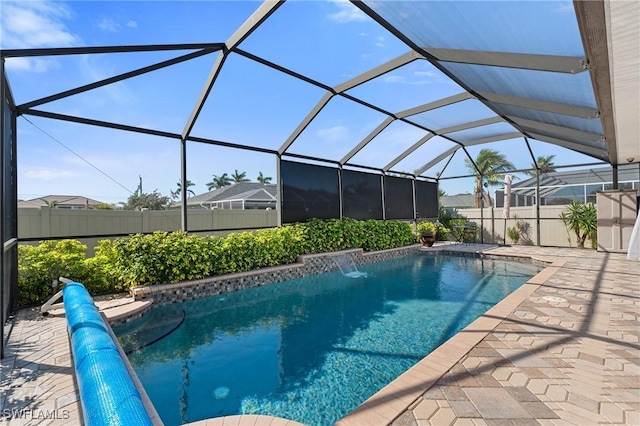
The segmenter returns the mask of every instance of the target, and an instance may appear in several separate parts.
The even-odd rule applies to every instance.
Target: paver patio
[[[586,250],[521,246],[503,247],[484,245],[447,245],[434,248],[513,256],[531,256],[553,260],[553,264],[440,348],[371,398],[338,424],[345,425],[554,425],[640,424],[640,262],[627,261],[625,255]],[[81,416],[71,360],[64,316],[40,317],[32,310],[23,310],[18,313],[2,364],[0,422],[11,425],[80,424]],[[270,424],[261,416],[244,416],[242,424],[260,419],[260,424]],[[238,424],[240,415],[223,423]]]

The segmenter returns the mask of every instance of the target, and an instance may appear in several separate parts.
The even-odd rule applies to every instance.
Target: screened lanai
[[[75,36],[50,43],[26,46],[6,35],[2,43],[2,234],[4,245],[2,264],[2,324],[14,305],[17,282],[17,203],[23,182],[46,171],[24,161],[38,148],[62,145],[82,159],[65,171],[94,167],[95,186],[117,185],[132,193],[123,180],[137,180],[138,173],[159,176],[150,186],[166,186],[160,175],[184,184],[210,178],[212,163],[257,164],[277,183],[277,225],[320,216],[412,220],[437,217],[437,189],[456,179],[471,179],[485,172],[474,163],[480,149],[489,148],[506,154],[517,171],[538,169],[537,157],[553,154],[562,159],[558,167],[604,165],[611,168],[616,188],[618,165],[640,163],[638,116],[638,8],[637,3],[592,1],[530,2],[385,1],[323,2],[267,1],[253,2],[142,3],[135,6],[137,13],[152,14],[154,7],[173,12],[173,22],[156,23],[185,31],[133,32],[114,43],[94,43],[92,38]],[[187,190],[180,192],[181,228],[190,231]],[[116,155],[111,164],[95,165],[112,151],[138,155]],[[136,165],[117,177],[113,173],[127,160]],[[3,7],[3,25],[12,22],[11,7]],[[50,148],[44,148],[38,161],[52,161]],[[48,68],[49,73],[26,73],[28,67]]]

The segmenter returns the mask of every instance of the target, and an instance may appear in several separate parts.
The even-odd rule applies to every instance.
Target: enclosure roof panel
[[[284,155],[342,166],[365,166],[383,172],[401,167],[419,175],[453,155],[468,156],[464,148],[516,137],[540,140],[614,164],[640,161],[640,136],[637,124],[639,67],[638,2],[506,1],[366,1],[358,2],[263,2],[260,6],[227,2],[222,10],[231,17],[221,32],[212,32],[210,40],[199,40],[192,50],[202,49],[212,64],[189,78],[203,85],[199,95],[189,97],[187,110],[174,116],[178,123],[164,136]],[[164,128],[147,130],[136,123],[118,122],[118,115],[89,118],[66,103],[64,112],[51,110],[64,88],[36,96],[37,103],[18,104],[18,114],[35,115],[131,131],[168,131]],[[2,59],[74,55],[78,57],[119,52],[185,50],[184,37],[176,37],[176,45],[145,45],[136,38],[137,47],[113,46],[2,50]],[[82,94],[104,87],[126,83],[156,71],[153,64],[132,75],[121,73],[106,81],[82,82]],[[197,5],[198,10],[223,7],[215,2]],[[235,116],[242,118],[241,124],[230,125]],[[22,75],[8,75],[22,84]],[[435,138],[443,145],[431,150]],[[546,154],[533,151],[532,157]]]

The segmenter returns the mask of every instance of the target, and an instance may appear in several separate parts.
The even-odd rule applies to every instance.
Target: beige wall
[[[115,234],[130,234],[160,230],[165,231],[181,230],[181,210],[146,211],[108,210],[63,209],[43,207],[39,208],[18,208],[18,238],[77,237],[84,235]],[[257,228],[277,226],[276,210],[189,210],[187,219],[190,231],[209,229]],[[106,238],[77,238],[88,246],[92,255],[96,242]],[[230,231],[206,232],[206,234],[227,235]]]

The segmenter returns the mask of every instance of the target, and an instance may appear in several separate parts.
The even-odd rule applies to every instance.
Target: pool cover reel
[[[82,284],[74,282],[65,285],[63,291],[63,300],[68,324],[76,374],[85,425],[122,425],[131,426],[152,424],[141,397],[113,339],[110,334],[90,295]]]

